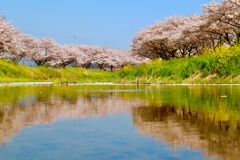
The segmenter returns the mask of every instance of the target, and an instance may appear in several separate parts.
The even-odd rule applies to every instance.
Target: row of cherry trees
[[[155,59],[160,58],[166,60],[177,57],[182,57],[195,55],[200,54],[203,48],[208,47],[215,47],[223,44],[228,45],[232,45],[240,42],[240,3],[236,0],[225,0],[222,2],[216,2],[214,1],[202,7],[204,13],[200,15],[193,15],[189,17],[177,16],[172,16],[168,18],[163,21],[160,21],[139,31],[133,39],[133,43],[131,47],[133,53],[138,54],[151,59]]]
[[[50,38],[42,38],[38,39],[34,38],[30,35],[24,34],[18,29],[14,28],[9,22],[5,22],[5,20],[2,16],[0,19],[0,58],[5,58],[12,61],[19,62],[21,59],[26,58],[30,60],[35,62],[39,66],[46,65],[51,66],[64,67],[70,64],[74,66],[89,68],[93,63],[97,65],[102,69],[108,67],[112,69],[116,69],[121,67],[127,64],[134,65],[141,63],[146,60],[137,55],[132,55],[131,51],[127,51],[116,49],[109,49],[105,47],[81,45],[77,46],[73,45],[60,45]]]

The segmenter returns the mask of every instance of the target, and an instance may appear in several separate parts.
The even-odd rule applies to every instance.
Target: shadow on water
[[[213,86],[215,87],[199,86],[141,86],[140,88],[135,86],[113,86],[109,85],[101,86],[59,86],[51,85],[49,86],[18,86],[12,87],[8,86],[0,87],[0,142],[3,146],[10,141],[12,137],[19,133],[24,128],[36,125],[43,125],[52,123],[62,119],[82,119],[90,117],[101,117],[110,114],[117,114],[126,113],[131,114],[134,125],[140,133],[155,139],[159,142],[173,146],[173,150],[196,149],[202,149],[207,156],[214,157],[220,157],[224,159],[238,159],[240,156],[240,139],[239,135],[240,131],[240,105],[238,99],[240,92],[240,87]]]

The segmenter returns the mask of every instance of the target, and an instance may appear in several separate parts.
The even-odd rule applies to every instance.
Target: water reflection
[[[132,115],[134,125],[141,134],[146,135],[155,139],[159,142],[164,142],[176,149],[202,149],[207,156],[214,157],[220,157],[224,159],[238,159],[240,152],[240,141],[239,137],[240,127],[240,105],[239,101],[240,89],[238,86],[220,86],[137,86],[61,86],[49,85],[51,86],[31,86],[25,87],[21,86],[9,87],[0,87],[0,144],[4,145],[7,142],[11,141],[13,136],[20,133],[23,128],[30,127],[36,125],[43,125],[52,123],[61,119],[68,119],[94,117],[101,117],[110,114],[116,114],[127,113]]]
[[[8,97],[15,100],[13,102],[4,100],[5,106],[0,107],[0,143],[3,143],[11,139],[11,137],[20,132],[22,128],[23,128],[35,125],[43,125],[52,123],[60,119],[70,119],[77,118],[96,117],[103,116],[109,114],[113,114],[128,113],[132,107],[136,107],[148,103],[137,98],[133,98],[124,100],[123,98],[116,93],[110,92],[85,92],[80,94],[76,88],[69,88],[57,86],[54,87],[50,85],[51,91],[47,89],[49,87],[43,87],[30,88],[29,92],[23,95],[19,94],[19,96],[14,98]]]
[[[231,124],[227,121],[215,121],[214,119],[210,118],[208,112],[196,111],[182,109],[178,109],[171,105],[164,105],[162,106],[146,106],[135,108],[133,110],[134,123],[137,128],[142,134],[146,134],[156,139],[160,142],[164,142],[175,147],[174,149],[203,149],[206,154],[213,157],[221,157],[225,159],[238,159],[240,155],[240,125],[238,121],[236,125]]]

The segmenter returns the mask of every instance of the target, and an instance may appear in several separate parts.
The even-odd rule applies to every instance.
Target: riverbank
[[[117,74],[120,78],[120,80],[135,83],[157,83],[166,84],[179,83],[202,84],[236,84],[240,83],[240,45],[236,45],[231,47],[221,46],[216,48],[210,49],[205,49],[202,54],[195,57],[177,58],[167,61],[158,60],[143,64],[136,68],[129,66],[124,67],[123,69],[117,72]]]
[[[206,49],[201,55],[194,57],[190,57],[174,59],[167,61],[157,60],[145,63],[137,67],[127,66],[120,70],[112,72],[100,70],[90,70],[88,69],[71,67],[61,68],[35,67],[30,67],[23,65],[19,65],[12,62],[8,62],[5,60],[0,60],[0,83],[27,82],[35,83],[40,82],[69,84],[72,83],[105,83],[140,84],[157,84],[155,85],[164,84],[240,84],[240,45],[236,45],[231,47],[226,47],[222,46],[214,49]]]
[[[103,71],[99,70],[90,70],[82,68],[73,67],[57,68],[50,68],[42,66],[38,67],[30,67],[23,65],[19,65],[2,59],[1,61],[0,59],[0,83],[24,82],[51,82],[58,83],[62,82],[64,83],[95,82],[109,82],[107,81],[113,82],[115,77],[114,78],[115,74],[112,72]]]
[[[153,86],[240,86],[240,82],[239,84],[217,84],[211,83],[213,84],[208,83],[202,84],[198,83],[200,84],[181,83],[174,83],[170,84],[170,83],[163,84],[159,84],[155,83],[147,84],[126,83],[122,83],[104,82],[100,82],[92,83],[88,82],[84,83],[70,83],[46,82],[12,82],[8,83],[0,83],[0,87],[3,86],[41,86],[58,85],[76,86],[86,85],[90,86],[91,85],[99,85],[97,86],[106,85],[122,85],[127,86],[136,85],[140,86],[144,85]]]

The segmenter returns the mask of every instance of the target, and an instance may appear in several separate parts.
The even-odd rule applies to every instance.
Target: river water
[[[70,86],[48,85],[42,85],[33,86],[0,86],[0,160],[45,160],[56,159],[61,160],[122,159],[151,160],[165,159],[169,160],[194,159],[229,159],[233,160],[240,158],[240,122],[240,103],[239,99],[240,95],[240,86],[145,86],[117,85],[82,85]]]

